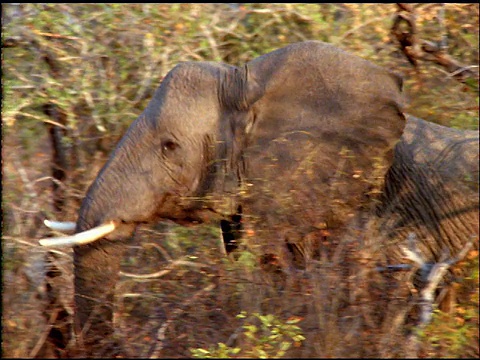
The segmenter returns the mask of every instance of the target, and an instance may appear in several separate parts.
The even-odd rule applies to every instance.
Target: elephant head
[[[219,220],[233,216],[240,204],[244,213],[257,217],[261,222],[275,216],[275,208],[282,206],[279,197],[315,187],[317,196],[323,196],[319,221],[326,221],[341,234],[344,224],[343,214],[355,214],[375,177],[384,176],[393,159],[393,149],[405,128],[405,118],[402,112],[402,80],[395,75],[371,63],[325,43],[309,41],[290,45],[255,59],[242,67],[206,62],[188,62],[179,64],[168,73],[145,110],[131,125],[88,190],[80,209],[73,239],[74,245],[76,330],[91,339],[103,336],[111,331],[112,312],[111,303],[121,257],[136,225],[161,219],[169,219],[181,224]],[[99,240],[91,243],[90,232],[100,226]],[[72,238],[58,240],[44,239],[43,244],[69,243]]]

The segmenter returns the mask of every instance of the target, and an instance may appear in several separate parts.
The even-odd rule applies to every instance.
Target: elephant
[[[178,64],[165,76],[147,107],[130,126],[89,188],[82,202],[75,226],[75,236],[40,239],[40,244],[47,246],[74,245],[75,309],[74,330],[90,345],[112,332],[112,311],[113,295],[121,258],[137,225],[160,220],[169,220],[185,225],[208,222],[227,224],[231,221],[255,228],[256,233],[279,243],[297,243],[314,228],[327,228],[330,239],[339,239],[347,235],[352,227],[366,228],[365,213],[376,218],[375,225],[384,240],[404,238],[408,232],[414,232],[430,258],[437,258],[445,245],[455,251],[472,236],[478,237],[478,133],[451,129],[404,114],[405,99],[402,78],[394,73],[327,43],[316,41],[306,41],[286,46],[252,60],[242,67],[212,62],[186,62]]]
[[[409,233],[415,234],[418,240],[417,245],[426,261],[437,262],[447,254],[453,257],[471,240],[478,249],[479,205],[479,131],[452,129],[408,115],[408,121],[400,142],[396,145],[393,163],[386,175],[381,204],[376,209],[378,232],[388,239],[405,239]]]

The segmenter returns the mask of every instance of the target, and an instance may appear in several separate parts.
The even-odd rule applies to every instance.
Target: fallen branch
[[[420,318],[415,330],[409,336],[407,340],[408,357],[417,357],[419,346],[419,342],[418,335],[431,321],[434,309],[435,292],[450,267],[463,259],[467,254],[473,245],[472,241],[468,242],[457,255],[449,259],[447,257],[448,252],[444,250],[444,254],[438,263],[430,263],[426,262],[416,247],[416,240],[414,234],[410,234],[408,238],[408,247],[402,246],[401,248],[406,257],[415,263],[420,269],[420,280],[423,286],[419,289],[418,298],[418,302],[420,314]]]

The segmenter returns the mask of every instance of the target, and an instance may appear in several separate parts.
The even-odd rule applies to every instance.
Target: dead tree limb
[[[408,60],[414,67],[418,71],[419,60],[433,62],[441,66],[446,69],[450,76],[463,83],[468,79],[479,81],[478,66],[471,66],[463,64],[451,56],[447,52],[446,38],[442,35],[440,40],[436,42],[424,40],[419,37],[416,21],[417,15],[413,4],[397,3],[397,13],[394,18],[391,30],[392,35],[396,38],[402,51]]]
[[[473,246],[473,242],[468,242],[456,256],[448,258],[448,254],[446,251],[438,263],[427,263],[416,247],[415,241],[415,237],[412,233],[408,239],[408,247],[403,246],[402,250],[406,258],[414,262],[420,269],[420,281],[422,284],[418,294],[418,303],[420,314],[418,322],[415,329],[410,335],[407,341],[407,346],[408,350],[407,357],[418,357],[419,344],[418,333],[426,327],[431,321],[434,309],[435,293],[439,285],[450,267],[460,261],[466,256],[468,252]]]
[[[55,286],[55,278],[62,274],[62,270],[58,268],[55,253],[45,251],[45,263],[49,267],[45,275],[45,285],[48,303],[43,313],[48,325],[36,345],[31,352],[32,356],[44,357],[54,355],[60,357],[64,356],[68,345],[72,338],[73,330],[71,323],[71,317],[72,313],[62,299],[62,289]],[[43,104],[40,109],[45,115],[49,117],[50,121],[43,121],[48,132],[52,148],[51,173],[53,206],[56,213],[61,215],[65,209],[65,202],[66,196],[64,183],[68,176],[69,162],[70,155],[64,140],[67,136],[68,118],[67,112],[53,100]],[[25,32],[22,36],[10,38],[1,45],[10,47],[21,46],[30,49],[37,53],[47,66],[50,75],[53,79],[62,80],[64,70],[54,53],[35,37],[35,31]]]
[[[64,208],[65,198],[65,192],[63,187],[58,184],[65,181],[67,176],[66,172],[68,168],[65,145],[63,140],[67,135],[66,131],[67,115],[59,106],[51,102],[43,105],[43,112],[48,116],[56,123],[63,125],[61,126],[45,122],[45,125],[48,129],[52,146],[52,164],[51,168],[52,174],[52,178],[57,181],[52,181],[53,202],[54,210],[59,214],[61,214]]]

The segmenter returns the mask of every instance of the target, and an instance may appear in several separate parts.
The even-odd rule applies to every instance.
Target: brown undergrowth
[[[73,221],[85,190],[130,122],[140,113],[167,71],[182,60],[224,61],[236,65],[292,42],[309,39],[324,40],[403,74],[410,98],[409,112],[424,119],[461,128],[478,129],[478,93],[455,79],[435,64],[422,61],[414,72],[389,31],[396,6],[363,4],[2,4],[2,102],[2,352],[4,357],[54,357],[79,355],[75,348],[45,347],[45,340],[59,318],[66,326],[58,331],[68,340],[73,308],[72,251],[45,252],[36,241],[50,233],[41,225],[44,217]],[[225,256],[218,229],[207,225],[187,228],[164,224],[140,228],[124,262],[115,305],[116,336],[105,340],[105,349],[121,345],[122,353],[134,357],[192,357],[191,348],[210,348],[220,342],[246,349],[253,344],[243,332],[244,320],[235,316],[242,311],[274,315],[283,322],[295,316],[306,339],[288,350],[287,357],[405,357],[405,340],[416,321],[415,292],[408,273],[389,273],[374,270],[382,263],[367,242],[369,234],[352,233],[341,241],[331,242],[328,230],[314,221],[316,208],[312,201],[307,221],[314,225],[307,235],[308,246],[299,250],[303,255],[314,252],[314,256],[292,267],[286,252],[257,250],[279,239],[263,238],[259,228],[245,228],[246,242],[233,254]],[[478,252],[465,261],[472,266],[471,277],[458,279],[459,289],[470,300],[437,314],[431,326],[424,329],[420,356],[478,357],[478,265]],[[417,4],[417,26],[421,36],[430,40],[439,34],[449,34],[448,52],[465,63],[478,67],[478,4]],[[65,145],[69,166],[63,186],[66,201],[60,214],[55,212],[52,201],[52,151],[44,123],[53,120],[41,110],[47,103],[57,104],[67,115]],[[442,5],[445,11],[442,22],[438,21]]]

